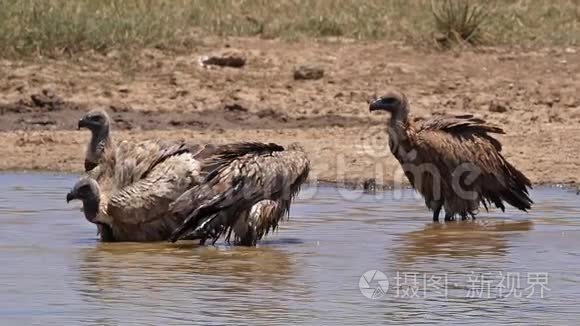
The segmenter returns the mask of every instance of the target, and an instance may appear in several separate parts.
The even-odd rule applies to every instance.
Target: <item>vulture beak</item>
[[[91,124],[92,123],[85,118],[83,118],[78,121],[78,125],[77,127],[79,131],[82,128],[89,128]]]
[[[388,110],[388,106],[387,106],[383,103],[382,102],[382,98],[378,98],[374,100],[369,104],[369,111],[387,110]]]
[[[76,194],[72,191],[67,194],[66,199],[67,203],[68,203],[73,200],[76,199]]]

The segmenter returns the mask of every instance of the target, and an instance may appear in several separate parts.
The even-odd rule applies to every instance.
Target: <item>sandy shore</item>
[[[124,66],[125,62],[112,53],[107,57],[85,57],[72,60],[45,60],[34,63],[0,61],[0,137],[0,170],[42,170],[80,172],[89,132],[75,130],[78,118],[87,110],[98,107],[107,109],[115,121],[115,139],[182,138],[218,143],[246,140],[285,143],[300,142],[309,153],[313,166],[312,178],[321,181],[359,183],[374,177],[380,185],[402,181],[398,165],[388,151],[384,116],[369,114],[366,100],[392,87],[406,92],[410,100],[413,118],[422,119],[435,115],[469,112],[501,126],[506,130],[506,135],[499,137],[504,145],[504,155],[536,183],[576,183],[580,181],[580,79],[580,62],[579,49],[540,49],[525,51],[493,48],[461,53],[425,53],[393,44],[348,42],[292,43],[254,39],[209,40],[192,53],[178,55],[149,50],[135,57],[130,72]],[[198,64],[199,55],[228,50],[242,54],[248,61],[245,67],[207,69]],[[293,68],[303,63],[324,68],[324,77],[318,80],[293,80]]]

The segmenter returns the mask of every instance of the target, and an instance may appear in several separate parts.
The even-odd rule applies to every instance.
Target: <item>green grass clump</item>
[[[437,1],[432,1],[432,10],[435,21],[435,26],[437,30],[437,42],[447,48],[453,44],[465,44],[476,45],[484,43],[484,32],[482,26],[486,21],[490,13],[489,9],[480,5],[474,1],[464,0],[441,0]]]

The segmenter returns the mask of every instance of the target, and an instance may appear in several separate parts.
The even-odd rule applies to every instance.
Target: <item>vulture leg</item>
[[[451,212],[447,212],[446,211],[445,216],[444,220],[447,222],[456,220],[455,219],[455,215],[454,217],[455,214]]]
[[[442,203],[437,203],[435,208],[433,210],[433,222],[439,222],[439,218],[440,212],[442,208]]]
[[[230,242],[231,236],[233,229],[230,228],[226,237],[225,240],[228,244],[232,243]]]

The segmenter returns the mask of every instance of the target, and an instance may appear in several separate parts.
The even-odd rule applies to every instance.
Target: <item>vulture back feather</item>
[[[472,139],[475,137],[481,137],[493,144],[497,151],[502,151],[502,144],[496,139],[492,137],[489,133],[504,134],[506,133],[499,127],[487,124],[483,119],[476,118],[472,115],[458,115],[449,117],[431,119],[423,123],[419,128],[419,132],[426,130],[437,130],[446,132],[454,136],[465,139]]]

